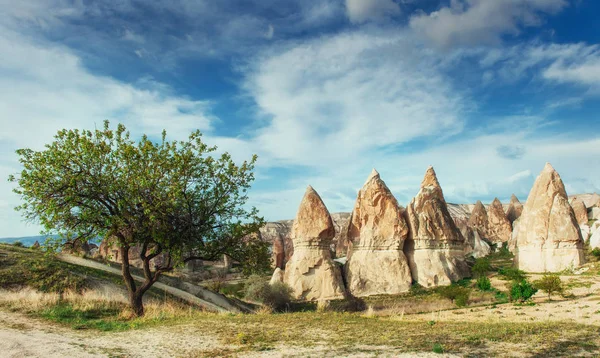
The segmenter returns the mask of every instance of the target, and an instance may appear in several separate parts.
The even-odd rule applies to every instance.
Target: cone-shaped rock
[[[586,223],[588,222],[588,218],[587,209],[583,201],[576,199],[571,203],[571,205],[574,211],[577,223],[581,225]]]
[[[475,258],[479,258],[487,256],[491,253],[491,248],[488,243],[483,240],[480,235],[479,230],[468,226],[466,226],[460,229],[461,233],[465,239],[466,244],[464,253],[471,256]]]
[[[296,298],[308,300],[329,300],[343,297],[344,291],[340,270],[335,266],[330,253],[330,244],[336,232],[329,212],[319,196],[313,188],[309,186],[303,198],[293,225],[291,235],[295,251],[286,265],[283,281],[293,289],[293,294]]]
[[[407,260],[402,250],[408,233],[408,227],[402,215],[402,209],[375,169],[359,192],[348,229],[348,239],[352,241],[352,247],[346,266],[346,281],[349,291],[356,296],[366,296],[378,294],[395,294],[408,291],[412,282],[410,270]]]
[[[469,269],[465,261],[464,253],[466,244],[463,236],[456,226],[449,212],[440,186],[433,168],[431,166],[427,171],[419,192],[409,205],[405,214],[409,227],[409,235],[404,248],[410,267],[413,279],[423,286],[427,287],[441,285],[446,285],[469,275]]]
[[[488,229],[488,215],[486,210],[484,206],[481,201],[477,201],[473,209],[470,218],[469,216],[469,221],[468,226],[479,231],[479,233],[485,237],[487,237]]]
[[[496,197],[488,209],[488,239],[493,243],[499,243],[498,247],[502,245],[499,244],[507,242],[510,240],[512,233],[512,226],[510,222],[507,218],[504,211],[502,204]]]
[[[583,240],[572,208],[569,203],[564,185],[559,175],[548,162],[536,180],[525,205],[520,220],[516,237],[516,252],[515,259],[519,269],[530,272],[557,272],[569,268],[580,266],[584,262],[583,251]]]
[[[506,216],[509,221],[511,225],[521,216],[523,208],[523,206],[516,196],[513,194],[511,197],[510,203],[508,207],[506,212]]]

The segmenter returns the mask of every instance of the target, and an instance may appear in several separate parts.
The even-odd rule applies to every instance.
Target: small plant
[[[449,285],[451,286],[442,287],[438,289],[439,294],[443,297],[449,299],[459,307],[463,307],[467,305],[468,300],[470,293],[470,289],[456,285]]]
[[[491,269],[491,267],[489,259],[485,258],[477,258],[474,265],[472,268],[472,272],[477,276],[475,277],[481,277],[487,274]]]
[[[272,285],[271,285],[264,279],[259,276],[251,276],[247,285],[245,297],[248,299],[255,301],[260,302],[276,311],[281,311],[289,307],[291,300],[292,289],[286,284],[278,282]]]
[[[439,354],[443,354],[444,352],[443,346],[441,344],[437,343],[436,342],[433,346],[433,352]]]
[[[551,274],[545,274],[540,280],[536,280],[534,284],[536,288],[545,292],[548,294],[548,299],[550,302],[552,293],[564,293],[564,288],[562,282],[559,276]]]
[[[514,281],[511,286],[510,293],[510,300],[513,301],[524,302],[530,299],[538,290],[526,280],[524,279],[519,281]]]
[[[597,258],[600,258],[600,248],[594,248],[591,252],[592,255]]]
[[[513,267],[509,267],[507,268],[500,268],[498,272],[500,275],[504,277],[504,279],[509,280],[520,281],[525,280],[526,276],[525,277],[525,272]]]
[[[484,276],[482,276],[478,278],[476,285],[479,290],[484,291],[490,291],[492,287],[491,288],[491,283],[488,277]]]

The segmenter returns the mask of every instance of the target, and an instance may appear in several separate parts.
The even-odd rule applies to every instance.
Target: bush
[[[507,268],[500,268],[498,272],[500,275],[504,276],[506,280],[521,281],[526,279],[525,272],[520,270],[516,268],[509,267]]]
[[[534,287],[527,281],[524,279],[519,281],[514,281],[511,286],[510,293],[510,300],[513,301],[524,302],[530,299],[538,290]]]
[[[279,282],[272,285],[269,284],[266,280],[259,276],[251,276],[246,286],[246,292],[245,296],[247,299],[259,302],[269,307],[275,311],[282,311],[289,307],[291,300],[292,289],[288,285]]]
[[[476,283],[477,288],[482,291],[490,291],[491,289],[491,284],[490,279],[485,276],[479,277]]]
[[[485,275],[491,270],[491,266],[489,260],[486,258],[477,258],[474,265],[472,268],[472,272],[477,276],[475,277],[480,277]]]
[[[594,248],[591,252],[592,255],[598,258],[600,258],[600,248]]]
[[[24,248],[25,246],[24,244],[19,241],[15,241],[12,245],[17,247]]]
[[[534,282],[536,288],[545,292],[548,294],[548,300],[551,300],[551,293],[563,293],[564,289],[561,279],[558,275],[546,274],[541,279]]]
[[[466,306],[470,293],[470,289],[456,285],[449,285],[451,286],[441,287],[437,290],[442,297],[449,299],[459,307]]]

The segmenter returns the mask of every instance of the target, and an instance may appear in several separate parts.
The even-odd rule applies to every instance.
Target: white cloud
[[[184,139],[192,130],[199,129],[210,133],[213,119],[210,115],[210,103],[183,98],[172,93],[167,86],[147,80],[139,82],[137,86],[120,82],[111,78],[94,75],[83,67],[79,58],[67,48],[38,41],[18,34],[6,28],[0,28],[0,53],[7,54],[0,62],[0,114],[2,131],[0,131],[0,201],[10,204],[0,207],[0,236],[6,236],[38,233],[37,227],[26,226],[12,209],[19,203],[18,197],[10,192],[11,186],[6,180],[7,176],[19,170],[14,149],[28,147],[39,150],[52,139],[57,130],[64,128],[88,128],[100,127],[105,119],[125,123],[135,136],[144,133],[157,136],[166,128],[170,138]]]
[[[372,34],[353,32],[301,42],[268,53],[247,69],[246,89],[255,101],[259,112],[268,124],[256,130],[254,141],[259,149],[281,164],[324,166],[351,160],[369,150],[404,144],[419,137],[448,135],[460,130],[463,124],[461,117],[466,101],[436,69],[438,60],[427,55],[415,45],[407,34],[397,33]]]
[[[428,14],[423,13],[414,15],[410,18],[410,27],[425,36],[438,46],[445,48],[456,46],[465,46],[485,44],[499,44],[503,35],[516,35],[520,33],[522,27],[538,26],[542,23],[541,14],[554,14],[562,10],[568,3],[564,0],[452,0],[449,6]]]
[[[345,0],[346,8],[346,13],[351,22],[356,23],[362,23],[373,20],[377,21],[391,16],[399,15],[401,12],[399,5],[392,0]]]

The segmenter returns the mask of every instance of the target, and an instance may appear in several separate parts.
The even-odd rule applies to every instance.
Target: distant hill
[[[11,244],[16,242],[20,242],[24,245],[28,247],[32,246],[35,242],[36,241],[37,241],[41,244],[43,244],[48,236],[43,236],[38,236],[19,237],[9,238],[0,238],[0,243],[6,243]]]

